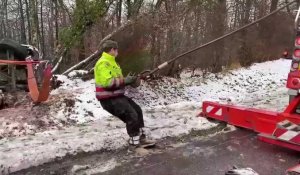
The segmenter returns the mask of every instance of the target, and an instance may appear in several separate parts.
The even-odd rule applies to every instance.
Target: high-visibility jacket
[[[124,80],[120,66],[116,63],[115,58],[115,57],[107,53],[103,52],[102,56],[100,58],[97,62],[94,68],[94,73],[96,89],[96,98],[100,100],[102,99],[106,99],[119,96],[124,95],[125,90],[124,89],[125,85]]]

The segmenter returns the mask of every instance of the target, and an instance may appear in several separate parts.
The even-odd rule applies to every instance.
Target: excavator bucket
[[[27,77],[29,92],[31,97],[34,103],[39,103],[47,100],[50,92],[50,80],[52,76],[51,68],[50,64],[49,66],[48,64],[43,73],[43,80],[42,85],[40,90],[38,89],[38,85],[35,77],[32,64],[27,64],[27,71],[28,79]]]
[[[44,61],[40,60],[39,55],[37,49],[31,46],[27,45],[21,45],[12,40],[6,39],[0,40],[0,56],[7,57],[8,58],[0,60],[0,71],[1,75],[5,78],[1,79],[2,82],[0,87],[8,89],[8,88],[12,87],[13,90],[16,90],[17,84],[17,79],[23,83],[22,85],[27,85],[30,95],[34,103],[39,103],[47,100],[50,92],[50,79],[52,78],[51,65]],[[40,77],[41,73],[37,72],[34,68],[38,63],[42,66],[46,65],[43,71],[42,80],[39,79],[39,82],[37,82],[36,76]],[[20,79],[19,75],[24,75]],[[26,74],[27,76],[27,84],[26,83]]]

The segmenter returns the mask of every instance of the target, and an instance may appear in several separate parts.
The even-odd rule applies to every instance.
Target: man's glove
[[[130,85],[136,82],[137,78],[137,76],[131,75],[130,74],[126,76],[124,80],[125,84],[126,85]]]
[[[139,86],[140,86],[141,82],[141,80],[139,76],[134,83],[130,84],[131,87],[136,88]]]

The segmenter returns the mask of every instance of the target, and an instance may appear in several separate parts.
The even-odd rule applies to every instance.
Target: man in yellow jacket
[[[124,78],[120,66],[117,64],[115,59],[118,55],[118,45],[116,41],[108,40],[104,42],[102,47],[103,51],[102,55],[95,65],[94,69],[94,73],[96,89],[96,97],[100,102],[102,107],[108,112],[122,120],[126,125],[127,132],[130,137],[129,142],[130,145],[147,147],[145,146],[151,146],[155,144],[155,142],[147,140],[143,130],[144,125],[143,114],[140,106],[136,104],[133,100],[129,98],[124,95],[125,90],[125,86],[134,84],[137,80],[137,76],[132,76],[130,75]]]

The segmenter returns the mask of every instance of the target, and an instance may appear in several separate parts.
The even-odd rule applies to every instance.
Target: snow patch
[[[86,174],[90,175],[102,173],[113,169],[120,164],[114,159],[111,159],[105,162],[103,162],[97,165],[96,168],[89,169],[83,172]]]
[[[69,79],[70,78],[81,77],[83,75],[88,74],[88,71],[84,70],[74,70],[72,71],[68,74]]]
[[[60,130],[54,130],[37,133],[33,136],[27,136],[9,139],[4,139],[0,140],[0,166],[8,168],[12,171],[16,171],[51,161],[65,156],[69,154],[76,154],[82,152],[91,152],[99,150],[115,150],[127,146],[128,136],[125,128],[125,124],[115,117],[109,117],[87,124],[81,124],[80,127],[71,127]],[[198,118],[196,116],[199,111],[192,102],[186,102],[182,104],[167,105],[164,109],[159,108],[156,110],[155,108],[146,110],[144,117],[146,126],[145,129],[146,134],[152,139],[159,139],[170,136],[179,136],[185,134],[187,134],[193,130],[202,130],[214,127],[216,124],[208,122],[205,118]],[[174,106],[186,107],[179,110],[174,110]]]
[[[231,174],[244,175],[260,175],[251,168],[238,168],[240,169],[236,169],[229,171],[233,173]]]

